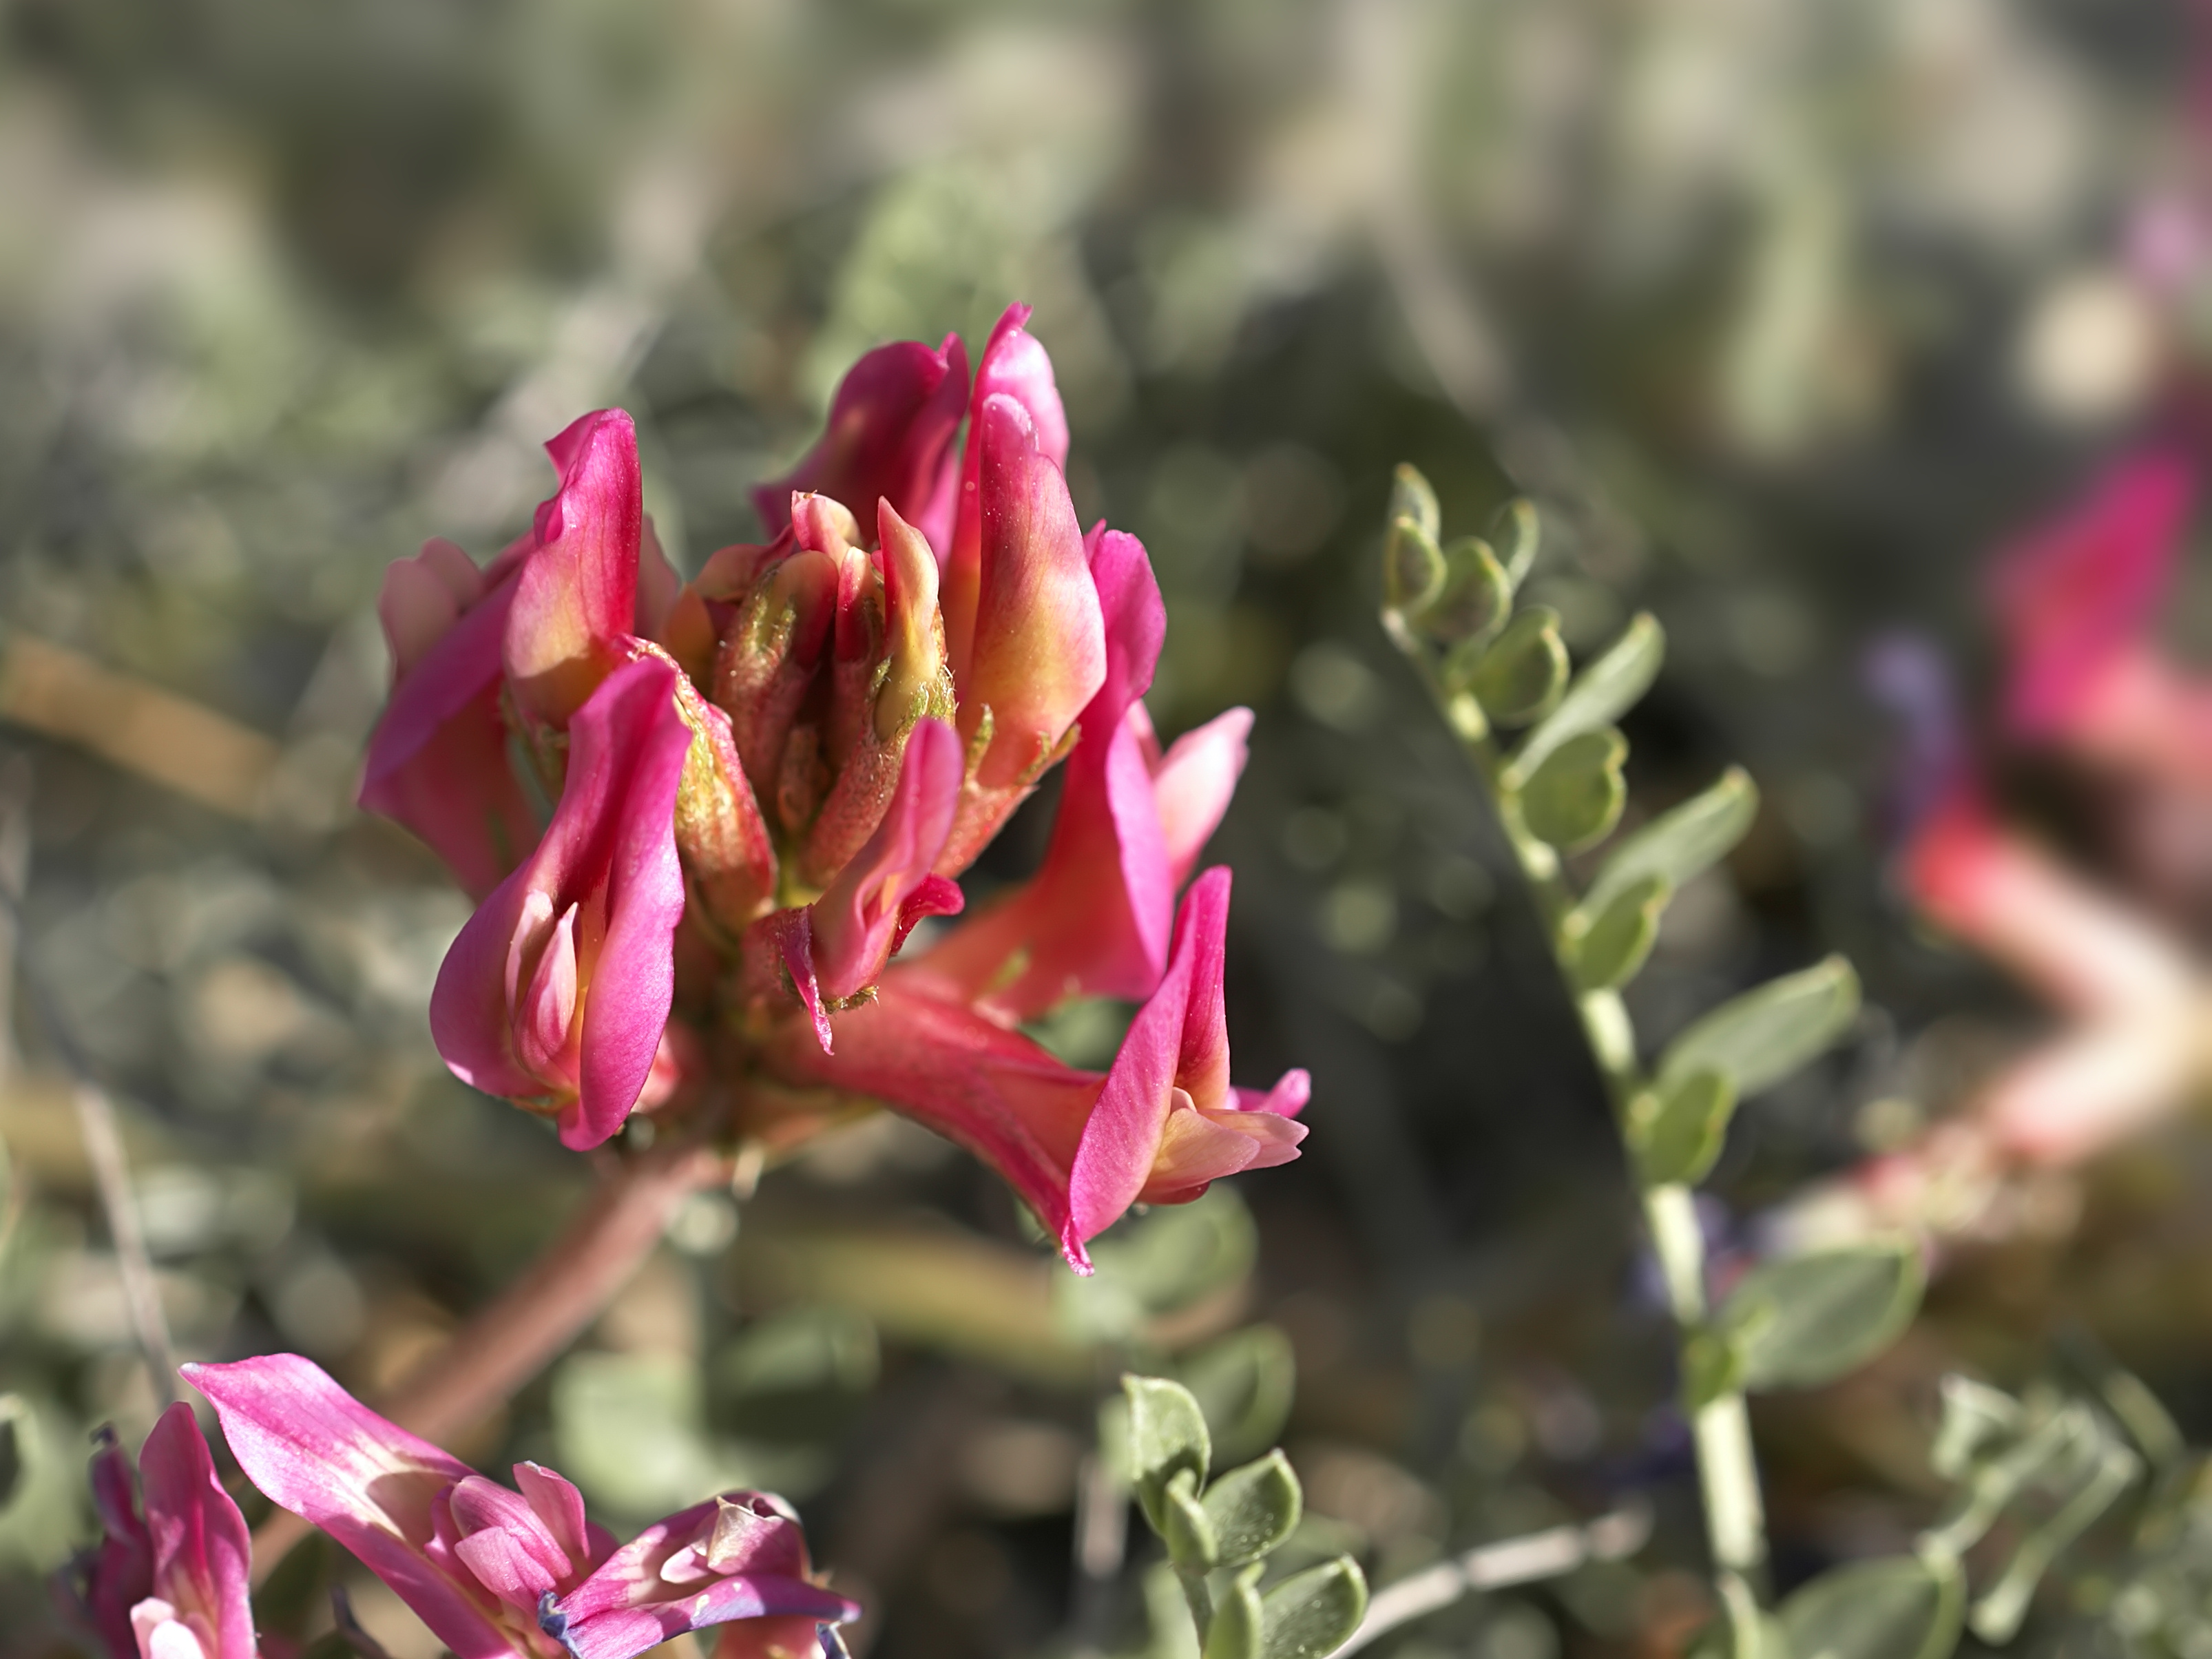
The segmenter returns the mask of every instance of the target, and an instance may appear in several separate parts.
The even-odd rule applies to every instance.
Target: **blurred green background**
[[[170,1322],[189,1356],[299,1349],[366,1392],[390,1386],[555,1232],[586,1175],[534,1121],[451,1080],[427,1038],[428,986],[465,905],[428,854],[349,805],[386,671],[373,604],[383,567],[435,532],[488,557],[550,486],[538,444],[585,409],[617,402],[636,416],[660,539],[682,568],[757,531],[745,492],[804,448],[843,367],[884,339],[981,333],[1009,300],[1030,301],[1069,405],[1076,502],[1146,540],[1171,615],[1154,717],[1169,735],[1239,702],[1260,711],[1251,766],[1212,853],[1237,868],[1230,985],[1238,1075],[1315,1073],[1307,1156],[1200,1206],[1128,1223],[1083,1285],[1046,1261],[988,1174],[896,1120],[861,1125],[769,1176],[753,1203],[696,1199],[638,1285],[568,1358],[458,1450],[485,1468],[536,1455],[572,1473],[607,1519],[632,1523],[739,1479],[799,1498],[820,1559],[869,1604],[864,1656],[1181,1651],[1146,1616],[1142,1562],[1086,1580],[1070,1545],[1100,1391],[1124,1362],[1190,1366],[1261,1447],[1279,1421],[1315,1510],[1314,1547],[1358,1549],[1374,1577],[1649,1489],[1661,1537],[1640,1561],[1458,1608],[1394,1640],[1407,1658],[1674,1653],[1704,1604],[1667,1328],[1636,1267],[1632,1199],[1574,1021],[1455,748],[1374,625],[1374,556],[1391,465],[1418,462],[1462,530],[1525,491],[1547,531],[1532,596],[1559,607],[1578,653],[1649,607],[1669,629],[1668,674],[1631,723],[1632,813],[1657,810],[1740,760],[1768,803],[1747,845],[1674,907],[1635,1012],[1659,1036],[1735,988],[1838,947],[1868,975],[1869,1009],[1848,1048],[1741,1121],[1722,1177],[1731,1225],[1959,1100],[2039,1019],[1993,972],[1916,935],[1881,871],[1891,732],[1857,686],[1866,639],[1901,623],[1941,639],[1970,687],[1987,665],[1977,574],[1988,550],[2058,503],[2191,376],[2209,307],[2130,264],[2130,226],[2204,177],[2184,0],[1279,0],[1000,5],[928,0],[5,0],[0,6],[0,742],[31,805],[21,962],[117,1093]],[[2185,1128],[2055,1184],[2030,1223],[1960,1255],[1908,1342],[1850,1383],[1761,1408],[1783,1577],[1905,1538],[1936,1501],[1923,1454],[1933,1376],[1962,1361],[2016,1383],[2069,1321],[2091,1325],[2202,1436],[2212,1421],[2212,1146]],[[89,1537],[85,1433],[110,1419],[134,1446],[154,1413],[55,1054],[25,1018],[0,1099],[12,1197],[0,1285],[0,1382],[30,1401],[29,1489],[0,1520],[0,1648],[71,1652],[40,1577]],[[435,1652],[396,1601],[363,1581],[362,1614],[399,1659]],[[976,879],[1016,878],[1041,851],[1050,800],[1025,811]],[[1072,1056],[1111,1052],[1112,1011],[1073,1010],[1052,1035]],[[112,676],[33,708],[24,676],[80,659]],[[2202,562],[2167,620],[2183,647],[2212,635]]]

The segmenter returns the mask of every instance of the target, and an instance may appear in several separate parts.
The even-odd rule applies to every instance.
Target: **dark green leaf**
[[[1264,1626],[1264,1613],[1261,1599],[1254,1587],[1256,1571],[1239,1573],[1217,1600],[1212,1620],[1206,1634],[1200,1659],[1260,1659]]]
[[[1757,813],[1758,791],[1747,773],[1731,768],[1713,786],[1634,830],[1608,855],[1585,897],[1584,908],[1595,910],[1629,888],[1656,875],[1677,890],[1724,856],[1749,829]]]
[[[1149,1523],[1164,1536],[1164,1492],[1175,1474],[1188,1470],[1197,1481],[1203,1481],[1210,1463],[1210,1443],[1204,1416],[1193,1395],[1179,1383],[1163,1378],[1124,1375],[1122,1387],[1129,1402],[1128,1440],[1131,1478]]]
[[[1302,1513],[1302,1492],[1297,1478],[1280,1450],[1219,1476],[1205,1492],[1203,1505],[1218,1542],[1219,1564],[1233,1567],[1257,1559],[1279,1546],[1296,1527]]]
[[[1547,606],[1533,605],[1516,612],[1466,677],[1465,689],[1472,692],[1490,718],[1501,724],[1520,725],[1539,719],[1551,711],[1565,689],[1570,661],[1559,630],[1559,614]]]
[[[1297,1366],[1288,1336],[1276,1326],[1261,1323],[1242,1328],[1184,1359],[1180,1377],[1199,1401],[1207,1423],[1215,1462],[1224,1464],[1240,1462],[1261,1454],[1276,1443],[1288,1419],[1295,1392]]]
[[[1365,1581],[1358,1565],[1349,1557],[1340,1557],[1292,1576],[1276,1585],[1262,1597],[1262,1651],[1266,1659],[1324,1659],[1352,1634],[1364,1614],[1368,1600]]]
[[[1578,989],[1587,992],[1614,988],[1627,982],[1641,969],[1656,938],[1660,919],[1673,890],[1665,878],[1654,873],[1614,894],[1601,910],[1582,912],[1589,918],[1574,948],[1572,973]]]
[[[1627,744],[1618,731],[1609,727],[1577,735],[1555,749],[1520,788],[1522,818],[1531,834],[1551,845],[1571,851],[1594,843],[1610,833],[1625,805],[1626,785],[1620,771]]]
[[[1202,1575],[1220,1564],[1220,1548],[1209,1515],[1197,1498],[1199,1477],[1187,1468],[1179,1470],[1160,1492],[1161,1532],[1169,1556],[1179,1572],[1188,1575]]]
[[[1851,1565],[1821,1575],[1794,1593],[1779,1609],[1791,1659],[1943,1659],[1954,1650],[1960,1633],[1963,1589],[1957,1565],[1946,1560],[1900,1557]]]
[[[1509,769],[1509,783],[1528,778],[1550,754],[1573,737],[1611,726],[1640,698],[1656,678],[1664,655],[1664,633],[1654,617],[1641,613],[1607,651],[1588,665],[1577,676],[1555,709],[1525,737]]]
[[[1850,1024],[1859,1007],[1859,983],[1850,963],[1839,957],[1832,957],[1809,969],[1771,981],[1731,1000],[1698,1019],[1669,1045],[1658,1070],[1662,1083],[1707,1068],[1723,1070],[1734,1079],[1739,1096],[1747,1097],[1792,1074],[1833,1043]]]
[[[1753,1389],[1814,1386],[1845,1375],[1888,1346],[1909,1322],[1919,1303],[1925,1277],[1918,1250],[1909,1240],[1871,1240],[1760,1263],[1737,1284],[1721,1310],[1719,1323],[1730,1332],[1744,1353],[1746,1387]]]
[[[1540,520],[1534,504],[1525,498],[1516,498],[1502,508],[1493,522],[1489,536],[1511,587],[1516,591],[1525,580],[1537,556],[1540,538]]]
[[[1447,678],[1454,684],[1462,684],[1481,646],[1504,626],[1510,605],[1510,590],[1504,572],[1486,543],[1472,537],[1458,538],[1441,549],[1445,574],[1441,592],[1417,612],[1408,611],[1423,632],[1439,643],[1455,648],[1456,665],[1447,668]]]
[[[1628,1136],[1643,1180],[1647,1185],[1694,1184],[1708,1174],[1721,1152],[1737,1097],[1734,1085],[1727,1073],[1711,1068],[1691,1073],[1640,1094],[1631,1105]]]

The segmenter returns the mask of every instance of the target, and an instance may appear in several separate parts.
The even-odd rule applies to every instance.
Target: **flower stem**
[[[1565,926],[1577,902],[1554,850],[1526,830],[1516,793],[1506,782],[1507,763],[1474,697],[1447,689],[1430,654],[1392,613],[1384,612],[1385,629],[1413,666],[1468,755],[1532,896],[1625,1139],[1632,1106],[1649,1084],[1637,1057],[1633,1027],[1616,992],[1582,990],[1575,981]],[[1691,1410],[1691,1424],[1711,1552],[1719,1572],[1757,1580],[1765,1558],[1764,1512],[1745,1399],[1740,1389],[1729,1388]],[[1684,1357],[1706,1321],[1705,1249],[1692,1192],[1684,1184],[1645,1182],[1632,1147],[1629,1160]]]
[[[538,1373],[611,1303],[650,1255],[684,1201],[696,1192],[728,1180],[731,1162],[724,1153],[695,1145],[672,1144],[629,1158],[598,1186],[568,1226],[524,1274],[457,1331],[431,1362],[380,1407],[393,1422],[429,1440],[442,1441],[483,1419]],[[307,1529],[306,1523],[281,1510],[266,1521],[254,1536],[254,1577],[258,1583]]]

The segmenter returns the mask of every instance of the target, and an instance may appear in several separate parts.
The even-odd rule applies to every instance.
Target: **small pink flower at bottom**
[[[799,1519],[779,1498],[751,1492],[730,1492],[655,1523],[625,1547],[586,1519],[581,1494],[562,1476],[532,1462],[514,1467],[518,1491],[501,1486],[362,1406],[309,1360],[283,1353],[225,1364],[187,1364],[182,1374],[214,1402],[240,1468],[270,1499],[329,1533],[386,1583],[459,1659],[628,1659],[684,1632],[740,1623],[736,1653],[781,1649],[792,1659],[819,1659],[817,1626],[857,1618],[859,1607],[815,1582]]]
[[[142,1449],[138,1495],[134,1495],[130,1458],[106,1430],[89,1474],[106,1535],[78,1570],[77,1595],[111,1659],[258,1659],[253,1623],[248,1600],[249,1534],[240,1512],[216,1480],[210,1455],[189,1406],[173,1405],[157,1422]]]

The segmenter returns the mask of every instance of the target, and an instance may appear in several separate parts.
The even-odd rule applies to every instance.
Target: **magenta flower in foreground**
[[[251,1538],[240,1510],[218,1482],[209,1451],[190,1407],[178,1403],[160,1418],[142,1449],[137,1494],[129,1457],[106,1429],[90,1468],[91,1483],[105,1537],[78,1566],[76,1587],[82,1609],[112,1659],[258,1659],[248,1593]]]
[[[1231,1091],[1220,996],[1226,872],[1176,901],[1234,790],[1251,715],[1232,709],[1162,750],[1142,701],[1162,648],[1166,616],[1143,545],[1126,533],[1079,526],[1063,472],[1069,434],[1048,356],[1017,306],[1000,319],[969,384],[962,344],[888,346],[861,359],[834,399],[829,431],[799,467],[760,500],[775,540],[718,550],[678,592],[642,520],[634,431],[618,410],[585,416],[549,446],[561,483],[527,534],[481,574],[445,544],[393,568],[385,604],[398,680],[372,746],[362,801],[416,830],[483,899],[439,975],[431,1025],[441,1054],[462,1079],[557,1120],[568,1146],[600,1146],[637,1109],[781,1153],[866,1105],[906,1112],[997,1165],[1085,1272],[1085,1243],[1135,1201],[1184,1201],[1217,1176],[1295,1156],[1305,1074],[1291,1073],[1266,1097]],[[1044,867],[903,961],[896,958],[917,921],[963,913],[960,877],[1053,765],[1070,765]],[[1110,1073],[1070,1069],[1014,1027],[1083,994],[1145,1005]],[[512,756],[556,809],[544,831],[517,827]]]
[[[817,1626],[857,1618],[858,1607],[820,1585],[810,1571],[802,1526],[781,1499],[754,1492],[731,1492],[664,1519],[623,1547],[586,1519],[581,1495],[562,1476],[530,1462],[514,1467],[517,1490],[500,1486],[364,1407],[308,1360],[288,1353],[222,1364],[187,1364],[182,1374],[215,1403],[232,1450],[246,1475],[273,1501],[325,1530],[382,1578],[459,1659],[628,1659],[686,1631],[726,1626],[717,1659],[819,1659]]]

